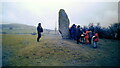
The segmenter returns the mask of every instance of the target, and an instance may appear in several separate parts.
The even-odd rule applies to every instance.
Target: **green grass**
[[[76,42],[72,40],[62,40],[60,36],[56,35],[45,35],[41,38],[40,42],[36,42],[37,35],[25,35],[7,34],[3,34],[2,37],[2,42],[3,56],[2,54],[3,60],[3,65],[6,66],[114,66],[118,65],[118,42],[120,42],[115,40],[101,39],[98,43],[98,48],[96,49],[92,48],[90,45],[80,44],[76,44]]]

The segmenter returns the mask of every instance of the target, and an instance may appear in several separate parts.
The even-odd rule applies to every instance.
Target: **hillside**
[[[31,26],[23,24],[1,24],[0,26],[3,26],[2,27],[2,29],[35,29],[36,27],[35,26]],[[0,28],[1,28],[1,27],[0,27]]]
[[[0,24],[0,33],[5,34],[32,34],[30,33],[36,34],[37,33],[36,26],[31,26],[23,24]],[[50,32],[53,33],[55,31],[48,29],[44,29],[44,30],[43,34],[50,33]]]

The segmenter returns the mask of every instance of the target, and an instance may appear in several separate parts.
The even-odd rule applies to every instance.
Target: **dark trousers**
[[[88,38],[89,42],[90,45],[91,43],[91,38]]]
[[[79,44],[80,40],[80,36],[77,36],[77,44]]]
[[[41,33],[38,32],[37,42],[39,42],[39,40],[41,37]]]

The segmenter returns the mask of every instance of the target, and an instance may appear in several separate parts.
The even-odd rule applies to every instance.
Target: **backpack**
[[[43,32],[43,28],[41,26],[40,31],[41,32]]]
[[[43,28],[38,26],[37,29],[38,32],[43,32]]]

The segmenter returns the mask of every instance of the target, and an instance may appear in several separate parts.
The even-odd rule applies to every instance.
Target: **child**
[[[87,30],[85,34],[85,40],[87,45],[89,42],[88,40],[89,36],[88,35],[89,31]]]
[[[93,45],[94,43],[93,48],[97,48],[98,37],[98,33],[96,31],[93,37],[92,36],[93,40]]]

